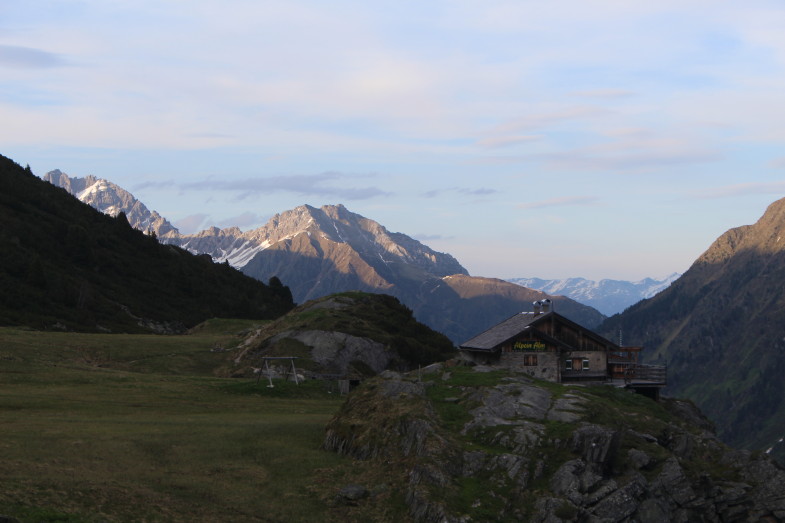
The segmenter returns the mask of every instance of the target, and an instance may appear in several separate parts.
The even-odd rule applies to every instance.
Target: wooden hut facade
[[[459,349],[465,357],[479,364],[504,366],[540,379],[556,382],[609,382],[619,379],[624,386],[638,385],[655,387],[657,396],[660,387],[665,386],[665,368],[660,366],[641,365],[637,360],[642,347],[622,347],[557,313],[546,303],[535,303],[535,312],[522,312],[511,317],[460,345]],[[642,380],[643,373],[654,379]]]

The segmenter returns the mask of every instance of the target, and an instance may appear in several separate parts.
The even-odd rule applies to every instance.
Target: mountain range
[[[622,312],[628,307],[644,299],[652,297],[666,288],[674,281],[680,277],[679,273],[674,273],[661,280],[650,278],[634,281],[603,279],[598,281],[581,278],[553,279],[527,278],[513,278],[508,281],[553,295],[564,295],[574,300],[594,308],[608,316]]]
[[[668,365],[668,394],[691,398],[719,426],[719,435],[731,444],[748,448],[774,448],[773,452],[785,463],[785,447],[773,444],[785,435],[785,292],[785,198],[771,204],[757,223],[731,229],[719,237],[693,264],[685,274],[660,293],[631,307],[621,314],[608,319],[600,328],[608,336],[623,330],[625,342],[647,346],[644,353],[649,361]]]
[[[111,182],[93,177],[82,179],[69,177],[60,171],[51,171],[44,179],[67,190],[90,205],[109,213],[125,212],[135,227],[156,233],[160,240],[200,254],[208,254],[217,262],[226,262],[262,282],[276,276],[290,288],[297,303],[342,291],[359,290],[393,295],[413,311],[417,319],[458,343],[518,312],[530,309],[533,301],[549,298],[548,294],[498,279],[472,277],[458,261],[448,254],[438,252],[404,234],[391,232],[377,222],[354,213],[342,205],[327,205],[320,208],[304,205],[275,215],[262,227],[245,232],[235,227],[221,229],[213,227],[195,234],[183,235],[156,213],[148,209],[129,193]],[[550,297],[563,315],[590,327],[598,325],[605,317],[594,309],[563,296]]]

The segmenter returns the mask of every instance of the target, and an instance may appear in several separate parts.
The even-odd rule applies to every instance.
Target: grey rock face
[[[344,333],[313,330],[315,331],[284,332],[270,339],[271,344],[284,338],[289,338],[297,340],[310,347],[312,359],[317,363],[330,369],[336,374],[346,374],[352,361],[361,361],[377,373],[381,372],[386,369],[393,358],[393,353],[385,348],[382,344],[369,339],[352,336]]]
[[[702,425],[650,420],[633,430],[624,426],[625,416],[609,416],[620,421],[611,426],[592,421],[592,396],[578,386],[558,395],[523,377],[479,387],[459,386],[450,391],[444,404],[466,407],[469,419],[458,431],[451,433],[441,426],[428,390],[450,384],[455,371],[428,374],[430,381],[419,382],[416,374],[386,373],[366,389],[354,392],[345,406],[346,418],[339,414],[329,425],[324,446],[355,456],[383,456],[389,465],[397,453],[411,465],[406,497],[414,521],[453,521],[488,520],[488,506],[497,506],[496,520],[617,522],[623,523],[766,521],[781,521],[785,514],[785,472],[772,461],[726,448]],[[481,477],[485,494],[460,510],[450,504],[460,484]],[[397,411],[391,418],[382,417],[385,437],[350,413],[354,411],[379,413]],[[577,419],[568,421],[553,412],[568,412]],[[378,446],[369,453],[368,441]],[[472,516],[473,508],[486,511]]]
[[[548,419],[553,421],[570,422],[574,422],[580,419],[583,410],[580,406],[586,403],[584,399],[574,395],[567,394],[556,400],[547,415]]]
[[[464,428],[464,432],[480,427],[514,424],[512,420],[525,419],[541,420],[545,418],[550,407],[551,395],[547,390],[522,383],[510,383],[479,392],[471,399],[481,402],[481,406],[471,411],[472,421]]]
[[[619,445],[620,435],[618,431],[595,425],[585,425],[578,428],[573,432],[572,445],[572,451],[581,456],[584,461],[591,464],[604,467],[606,466],[617,450]]]

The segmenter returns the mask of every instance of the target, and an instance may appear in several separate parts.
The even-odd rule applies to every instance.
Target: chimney
[[[533,307],[534,315],[537,315],[541,313],[542,303],[542,302],[538,300],[533,302]]]
[[[544,313],[551,312],[552,310],[552,302],[550,299],[546,299],[541,301],[542,307],[542,312]]]

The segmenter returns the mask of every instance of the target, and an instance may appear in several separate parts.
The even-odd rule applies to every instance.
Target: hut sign
[[[543,351],[547,348],[545,344],[541,342],[537,341],[517,341],[513,346],[513,351]]]

